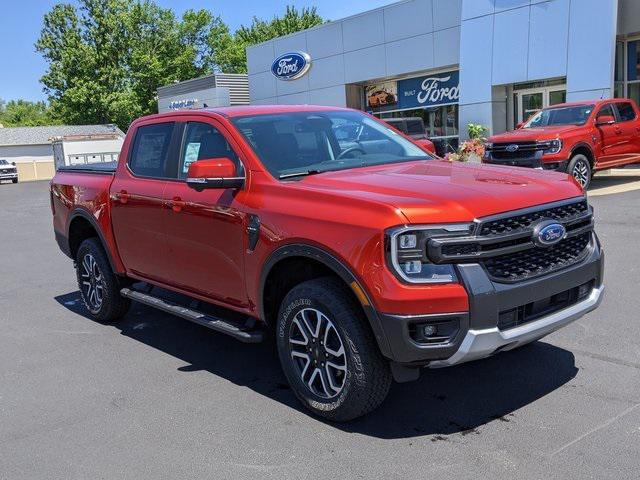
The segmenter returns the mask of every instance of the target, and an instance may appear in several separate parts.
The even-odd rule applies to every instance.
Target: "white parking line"
[[[589,190],[588,194],[590,197],[597,196],[614,194],[621,193],[638,190],[640,189],[640,181],[636,181],[632,182],[623,184]]]

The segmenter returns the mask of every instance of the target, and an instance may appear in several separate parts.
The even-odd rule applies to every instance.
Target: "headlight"
[[[493,147],[493,143],[491,142],[485,142],[484,144],[485,150],[491,150]]]
[[[473,224],[453,224],[426,226],[410,226],[393,228],[386,232],[386,253],[388,266],[395,275],[405,282],[425,284],[432,283],[451,283],[458,282],[453,264],[433,264],[426,253],[429,240],[433,238],[444,237],[466,236],[472,234]]]
[[[539,142],[539,144],[542,148],[544,153],[550,154],[554,154],[559,153],[562,149],[563,145],[561,139],[554,139],[554,140]]]

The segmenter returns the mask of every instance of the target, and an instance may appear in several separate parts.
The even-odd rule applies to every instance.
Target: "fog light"
[[[417,244],[417,236],[414,234],[408,234],[404,235],[399,236],[399,244],[401,249],[406,249],[415,248]]]
[[[422,334],[425,338],[428,337],[434,336],[437,332],[437,326],[435,325],[425,325],[423,326],[422,327]]]
[[[422,269],[422,265],[421,261],[417,260],[412,260],[414,261],[409,261],[404,264],[404,267],[405,273],[410,274],[417,274],[421,273]]]
[[[578,298],[582,298],[588,295],[591,289],[591,282],[587,283],[579,286],[578,291]]]

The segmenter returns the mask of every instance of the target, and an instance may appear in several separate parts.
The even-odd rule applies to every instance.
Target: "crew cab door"
[[[640,162],[640,120],[632,102],[616,102],[615,105],[618,115],[618,123],[616,124],[620,132],[619,134],[621,142],[624,142],[622,146],[621,158],[618,160],[617,165],[621,165]]]
[[[164,283],[168,280],[170,273],[167,263],[167,246],[164,231],[166,212],[163,202],[167,179],[176,171],[177,154],[172,150],[175,143],[176,124],[173,122],[144,124],[137,127],[126,161],[119,164],[110,192],[111,218],[118,251],[129,274]]]
[[[206,297],[214,301],[237,306],[247,306],[243,261],[246,218],[240,199],[246,194],[243,190],[229,189],[206,189],[199,192],[186,185],[187,172],[190,164],[199,160],[227,157],[235,161],[240,177],[244,174],[243,166],[223,127],[214,119],[196,116],[185,118],[178,160],[177,179],[168,183],[164,194],[165,210],[164,228],[168,247],[167,260],[171,269],[171,285]]]
[[[617,113],[612,104],[606,104],[601,106],[595,117],[595,122],[596,136],[600,144],[600,154],[597,159],[597,169],[608,168],[619,163],[624,156],[625,148],[625,141],[623,137],[621,129],[617,121],[615,123],[606,125],[598,125],[598,119],[607,116],[611,116],[617,120]]]

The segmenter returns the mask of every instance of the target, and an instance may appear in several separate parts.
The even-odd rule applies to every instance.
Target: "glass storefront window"
[[[636,40],[634,41],[629,41],[627,44],[627,81],[631,81],[640,80],[640,40]]]
[[[627,97],[631,99],[635,100],[636,103],[640,104],[640,82],[638,83],[632,83],[628,85],[628,92]]]
[[[615,81],[624,81],[624,42],[616,41],[615,64],[615,71],[614,75]]]
[[[442,106],[437,107],[405,110],[381,113],[379,114],[374,113],[382,119],[389,118],[420,118],[423,120],[425,129],[424,133],[430,139],[434,141],[438,155],[442,155],[456,150],[458,145],[458,104]]]

